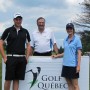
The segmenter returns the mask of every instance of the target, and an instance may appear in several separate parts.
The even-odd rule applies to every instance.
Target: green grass
[[[0,90],[2,90],[2,59],[0,54]]]
[[[89,90],[90,90],[90,61],[89,63]],[[90,60],[90,59],[89,58],[89,60]]]

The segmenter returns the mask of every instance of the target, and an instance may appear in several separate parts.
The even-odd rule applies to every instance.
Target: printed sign
[[[62,76],[61,78],[62,64],[62,58],[54,59],[53,59],[50,57],[31,57],[30,56],[29,61],[27,65],[25,77],[25,80],[24,81],[20,81],[19,88],[19,90],[68,90],[68,87],[66,82],[64,78]],[[81,66],[80,75],[79,82],[80,90],[89,90],[89,57],[85,56],[83,56],[81,60]],[[2,72],[3,71],[2,75],[3,73],[2,77],[3,75],[2,80],[3,78],[2,83],[2,90],[4,90],[3,88],[4,84],[5,72],[5,65],[3,62],[3,66],[2,70],[3,68]]]

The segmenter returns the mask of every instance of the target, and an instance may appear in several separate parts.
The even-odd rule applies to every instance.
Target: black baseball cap
[[[74,27],[73,23],[69,23],[66,25],[66,29],[70,28],[74,29]]]

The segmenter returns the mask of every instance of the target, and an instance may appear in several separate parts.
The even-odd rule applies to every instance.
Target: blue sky
[[[13,17],[15,13],[21,13],[23,17],[23,27],[27,28],[31,34],[34,30],[37,30],[37,27],[36,22],[37,18],[41,16],[45,18],[46,20],[46,28],[52,29],[51,30],[54,32],[57,42],[59,48],[62,44],[63,40],[67,35],[65,28],[65,27],[67,23],[72,21],[80,11],[79,3],[83,2],[83,0],[0,0],[0,35],[1,35],[5,28],[6,28],[13,25]]]

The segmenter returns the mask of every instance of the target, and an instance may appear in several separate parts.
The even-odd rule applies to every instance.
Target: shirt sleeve
[[[30,41],[31,47],[35,48],[34,47],[34,41],[33,34],[31,34],[31,43]]]
[[[26,38],[27,41],[25,42],[30,42],[31,41],[29,32],[27,31],[26,35],[27,33]]]
[[[2,39],[3,41],[8,37],[9,33],[9,29],[6,29],[3,33],[1,37],[1,41]]]
[[[63,47],[65,50],[65,43],[66,39],[64,39],[63,42]]]
[[[80,38],[78,38],[77,40],[77,44],[76,47],[77,45],[77,50],[82,49],[82,44]]]
[[[56,43],[56,40],[53,32],[51,32],[51,41],[53,45]]]

